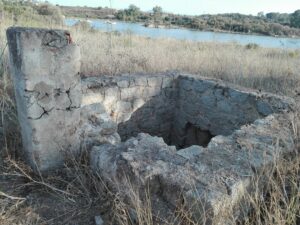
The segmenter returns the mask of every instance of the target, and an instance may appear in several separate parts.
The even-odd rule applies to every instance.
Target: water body
[[[105,20],[91,20],[91,25],[96,29],[104,31],[117,31],[122,33],[126,33],[130,32],[137,35],[154,38],[172,38],[182,40],[200,41],[211,42],[209,41],[218,42],[235,42],[244,45],[251,43],[254,43],[264,47],[276,48],[293,49],[300,49],[300,38],[282,38],[266,36],[252,35],[241,34],[221,33],[200,31],[181,28],[176,29],[160,28],[151,28],[145,27],[141,24],[135,23],[130,23],[121,21],[117,21],[116,24],[112,25],[106,23]],[[75,24],[79,20],[77,19],[67,18],[65,21],[66,25],[71,26]]]

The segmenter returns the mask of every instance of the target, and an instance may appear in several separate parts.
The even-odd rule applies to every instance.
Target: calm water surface
[[[91,20],[91,26],[97,29],[104,31],[117,31],[122,33],[126,33],[130,32],[134,34],[154,38],[173,38],[181,40],[204,41],[229,42],[235,42],[244,45],[251,43],[254,43],[264,47],[278,48],[295,49],[300,49],[300,39],[286,38],[278,38],[266,36],[250,35],[237,34],[223,33],[207,32],[180,28],[179,29],[149,28],[145,27],[141,24],[117,21],[115,25],[106,24],[105,20]],[[65,20],[66,25],[71,26],[75,24],[79,19],[73,19],[69,18]]]

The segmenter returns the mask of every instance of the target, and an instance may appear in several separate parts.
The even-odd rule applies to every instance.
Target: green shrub
[[[299,50],[294,50],[296,51],[291,51],[288,53],[289,57],[294,58],[295,58],[299,57],[300,53]]]
[[[49,17],[57,23],[61,23],[63,20],[63,16],[61,11],[60,8],[50,4],[38,4],[40,5],[36,5],[35,8],[38,14],[44,16]]]
[[[250,43],[246,45],[245,48],[250,50],[251,49],[258,49],[260,46],[258,44],[254,43]]]

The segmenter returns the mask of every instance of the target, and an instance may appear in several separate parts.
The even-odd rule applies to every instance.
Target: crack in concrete
[[[43,116],[48,115],[49,115],[49,114],[54,108],[53,106],[51,109],[47,110],[37,102],[36,103],[43,111],[43,113],[39,116],[35,118],[29,117],[28,118],[28,119],[33,120],[38,120],[42,118]]]
[[[72,101],[70,94],[71,88],[71,86],[66,92],[67,96],[69,100],[70,104],[66,109],[67,111],[71,111],[73,102]]]

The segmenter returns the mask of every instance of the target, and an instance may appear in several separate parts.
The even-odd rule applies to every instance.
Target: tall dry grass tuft
[[[188,205],[180,204],[171,211],[163,211],[160,217],[158,205],[153,204],[154,196],[148,188],[144,189],[129,182],[128,180],[120,185],[122,188],[115,193],[114,208],[113,212],[114,224],[126,225],[137,224],[153,225],[158,224],[171,225],[175,224],[186,225],[199,225],[208,224],[217,225],[221,224],[254,225],[294,225],[299,224],[300,220],[300,159],[298,156],[293,158],[291,157],[281,161],[270,168],[265,168],[271,176],[265,176],[264,171],[260,171],[252,181],[252,188],[250,193],[246,192],[241,205],[236,208],[225,210],[222,215],[226,217],[209,217],[209,212],[201,207],[201,202],[196,202]],[[240,210],[245,214],[238,215],[235,210]]]
[[[264,181],[266,184],[263,188],[258,186],[253,195],[246,196],[245,200],[252,209],[251,213],[245,218],[243,218],[243,224],[248,225],[255,225],[253,224],[261,225],[268,224],[281,225],[283,224],[288,225],[299,224],[300,220],[300,175],[300,161],[298,156],[294,159],[290,159],[273,166],[272,171],[273,176],[266,177]]]
[[[8,67],[7,46],[6,42],[0,44],[0,145],[0,149],[5,147],[7,149],[10,145],[14,150],[18,147],[20,143],[18,133],[18,125],[13,91],[12,84],[9,77]],[[4,39],[2,31],[0,32],[0,37]],[[3,154],[3,150],[1,153]]]

